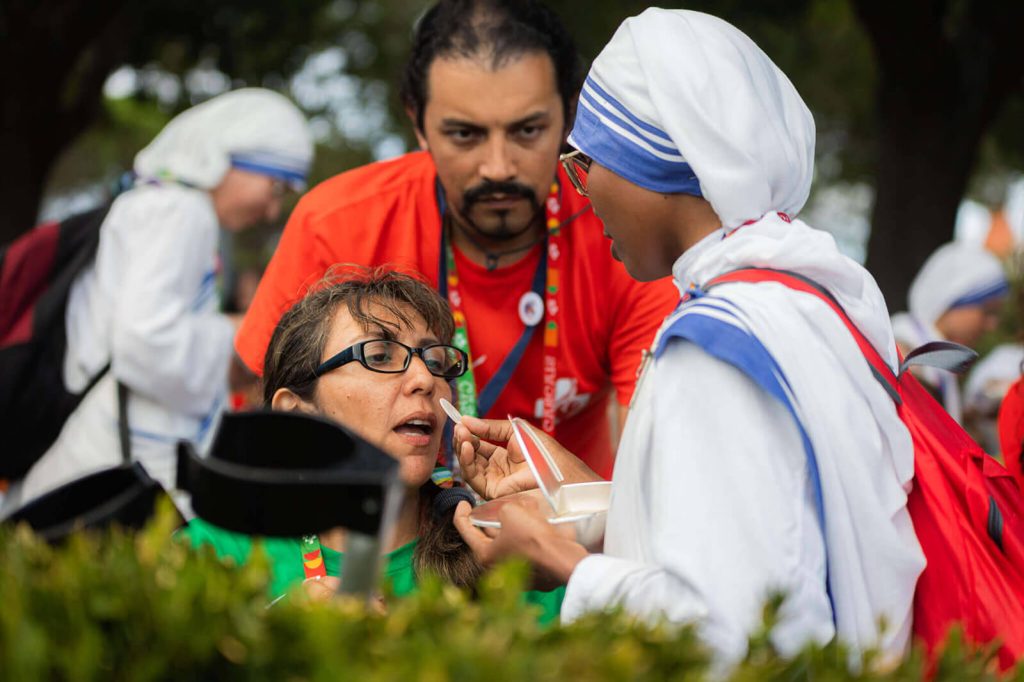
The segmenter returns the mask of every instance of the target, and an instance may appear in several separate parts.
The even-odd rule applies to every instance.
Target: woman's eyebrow
[[[396,335],[393,329],[378,324],[368,324],[364,329],[363,337],[367,340],[374,340],[378,339],[385,340],[396,340]]]

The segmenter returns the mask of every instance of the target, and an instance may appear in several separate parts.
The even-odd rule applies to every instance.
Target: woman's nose
[[[432,393],[436,385],[436,377],[430,373],[423,359],[418,355],[414,354],[405,373],[407,390],[411,392],[423,392]]]

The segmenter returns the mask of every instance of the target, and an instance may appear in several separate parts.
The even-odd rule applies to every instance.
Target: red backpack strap
[[[751,267],[734,270],[714,278],[702,287],[706,292],[719,284],[738,282],[756,283],[761,282],[776,282],[794,290],[813,295],[830,307],[845,325],[856,342],[876,378],[894,401],[898,404],[903,403],[898,391],[898,378],[878,352],[851,320],[836,298],[825,288],[813,280],[804,276],[790,271],[766,268]]]

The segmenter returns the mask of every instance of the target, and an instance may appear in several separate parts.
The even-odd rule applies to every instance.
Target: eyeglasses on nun
[[[587,179],[592,160],[590,157],[584,154],[579,150],[575,150],[560,155],[559,160],[573,186],[580,195],[584,197],[588,197],[587,183]]]

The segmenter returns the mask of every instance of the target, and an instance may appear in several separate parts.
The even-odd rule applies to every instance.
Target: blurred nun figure
[[[1002,266],[995,256],[977,245],[953,242],[943,246],[930,256],[912,283],[909,294],[909,311],[895,315],[892,320],[895,337],[904,354],[928,342],[939,340],[947,340],[973,348],[985,333],[996,329],[1002,304],[1009,291],[1008,283]],[[930,368],[920,368],[919,377],[937,396],[954,419],[962,422],[963,414],[960,389],[956,377],[950,373]]]
[[[180,438],[204,447],[226,399],[236,321],[220,313],[217,289],[219,227],[235,232],[278,217],[284,190],[303,187],[313,154],[312,138],[303,115],[287,98],[271,91],[251,87],[221,95],[177,115],[134,159],[135,185],[115,200],[102,226],[97,259],[72,285],[66,315],[68,343],[63,372],[68,389],[79,391],[109,363],[110,367],[70,417],[57,440],[21,481],[15,482],[3,503],[7,511],[66,482],[120,462],[118,382],[126,387],[131,456],[167,489],[173,488],[175,447]]]

